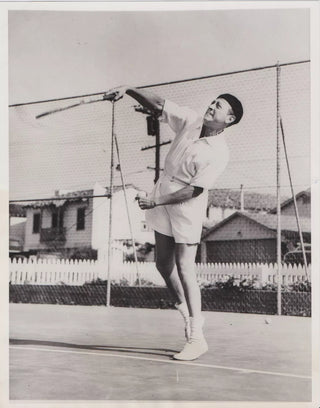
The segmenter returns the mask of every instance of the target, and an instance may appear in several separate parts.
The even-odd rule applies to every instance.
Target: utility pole
[[[154,128],[156,141],[155,148],[155,177],[154,182],[155,184],[158,180],[160,175],[160,131],[159,122],[158,118],[154,118]]]
[[[171,143],[171,141],[160,143],[160,126],[158,116],[154,114],[149,110],[141,106],[135,106],[135,111],[143,113],[149,116],[146,117],[147,123],[147,134],[151,136],[155,136],[156,142],[155,140],[155,145],[143,147],[141,150],[142,151],[150,149],[155,148],[155,174],[154,183],[156,183],[160,176],[160,150],[161,146]]]
[[[276,160],[277,194],[277,314],[280,316],[282,312],[282,295],[281,291],[282,277],[282,264],[281,241],[281,180],[280,175],[281,171],[280,148],[280,66],[278,61],[276,68],[276,92],[277,90],[276,98],[277,105],[276,118],[276,131],[277,129],[276,138],[277,145],[276,150]]]
[[[244,211],[244,195],[243,184],[241,184],[240,187],[240,211]]]

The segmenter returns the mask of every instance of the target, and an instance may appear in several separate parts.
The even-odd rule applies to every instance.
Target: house
[[[118,247],[122,245],[123,249],[128,255],[132,254],[132,244],[131,231],[132,231],[136,245],[148,243],[151,244],[152,251],[142,258],[154,261],[154,234],[152,230],[148,228],[145,219],[145,212],[141,210],[136,199],[137,194],[140,190],[131,184],[126,186],[126,198],[122,186],[115,187],[112,202],[112,235],[114,242]],[[108,246],[109,226],[110,200],[107,198],[94,197],[93,202],[94,210],[92,216],[92,246],[98,250],[99,257],[103,259],[107,257]],[[94,190],[94,195],[99,196],[104,194],[108,190],[96,183]],[[128,211],[130,216],[130,221],[128,217]]]
[[[9,256],[12,257],[23,256],[25,233],[26,218],[26,213],[24,209],[21,205],[13,204],[9,204]]]
[[[311,190],[309,187],[309,189],[299,192],[295,197],[297,205],[299,217],[311,217]],[[290,215],[295,216],[295,211],[294,202],[293,198],[290,198],[290,199],[283,201],[281,205],[281,214],[284,215]],[[278,209],[274,208],[270,212],[276,214],[277,210]]]
[[[276,262],[277,258],[277,215],[273,214],[263,214],[237,211],[222,221],[203,233],[201,245],[198,256],[202,262],[253,262],[255,263]],[[299,237],[296,217],[287,215],[281,217],[281,224],[282,254],[286,253],[291,246],[299,242]],[[310,218],[305,217],[300,219],[301,228],[305,242],[310,242],[311,236],[311,222]]]
[[[209,191],[206,219],[204,223],[205,228],[211,227],[215,224],[221,221],[237,211],[246,211],[262,213],[269,213],[276,205],[276,198],[274,195],[245,191],[242,187],[238,190],[230,189],[214,189]]]
[[[72,257],[78,249],[91,251],[92,218],[92,201],[93,189],[61,194],[57,190],[53,199],[42,200],[27,203],[24,207],[26,211],[26,222],[24,250],[35,253],[40,257],[49,255],[59,257]]]
[[[109,224],[110,190],[97,184],[92,189],[63,193],[58,191],[52,199],[31,202],[25,205],[26,215],[26,220],[24,250],[35,252],[38,257],[51,256],[69,258],[75,258],[84,257],[94,259],[107,256],[107,252],[109,236]],[[129,208],[132,231],[137,242],[153,242],[153,234],[146,226],[144,219],[144,213],[139,207],[135,197],[138,191],[133,185],[126,185],[127,201],[126,205],[122,186],[115,186],[113,190],[112,211],[112,238],[118,249],[120,243],[128,242],[132,238],[127,215],[127,203]]]

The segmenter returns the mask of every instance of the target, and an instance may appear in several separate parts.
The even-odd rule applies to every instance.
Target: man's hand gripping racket
[[[139,192],[141,193],[138,193],[135,199],[138,201],[139,206],[142,210],[151,209],[155,207],[156,205],[155,201],[149,198],[148,199],[148,194],[144,192]]]
[[[113,102],[115,102],[122,98],[125,94],[128,88],[127,86],[123,85],[109,90],[104,94],[104,99],[106,100],[110,100]]]

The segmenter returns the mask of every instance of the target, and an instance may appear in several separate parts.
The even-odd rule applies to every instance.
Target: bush
[[[256,278],[252,279],[246,279],[239,280],[238,278],[232,277],[228,277],[228,279],[227,280],[217,281],[213,283],[204,281],[205,282],[199,282],[199,284],[200,288],[211,289],[218,289],[230,291],[239,291],[254,290],[259,289],[258,284],[258,282]]]
[[[254,290],[259,289],[259,283],[256,277],[252,279],[244,279],[240,281],[240,289],[245,290]]]
[[[154,245],[147,242],[146,242],[142,244],[136,242],[136,250],[137,260],[138,262],[142,262],[146,261],[146,260],[150,254],[154,249]],[[129,252],[125,253],[124,258],[125,262],[133,262],[136,260],[135,259],[132,247],[132,243],[131,241],[126,243],[126,246]]]
[[[261,288],[262,290],[271,291],[277,291],[277,284],[273,283],[266,283],[268,284],[264,284]]]
[[[311,292],[311,282],[309,281],[300,281],[287,285],[281,285],[281,291],[286,292]],[[263,290],[277,291],[278,287],[277,283],[269,283],[264,285],[260,288]]]
[[[223,281],[217,281],[213,283],[206,281],[197,281],[201,289],[219,289],[225,291],[241,292],[254,290],[277,291],[278,289],[277,283],[270,283],[260,286],[258,281],[256,278],[252,279],[244,279],[240,280],[234,277],[230,277]],[[281,285],[281,292],[311,292],[311,281],[299,281],[288,285]],[[111,281],[111,286],[118,287],[130,287],[130,286],[136,287],[140,286],[137,278],[131,286],[126,278],[122,278],[119,282]],[[103,280],[98,278],[88,282],[84,283],[84,285],[107,285],[107,280]],[[140,283],[141,287],[157,287],[157,285],[150,281],[144,279],[140,279]]]
[[[130,285],[129,281],[125,278],[121,278],[119,282],[114,281],[111,281],[111,286],[114,287],[122,287],[139,286],[138,278],[133,284],[134,285]],[[85,284],[83,285],[107,285],[108,280],[103,280],[99,278],[98,278],[88,282],[83,283]],[[140,282],[141,286],[146,287],[156,287],[157,285],[150,281],[148,281],[144,279],[140,279]]]
[[[108,280],[103,280],[99,278],[96,278],[91,281],[86,282],[82,285],[84,286],[91,285],[107,285]]]
[[[300,282],[296,282],[290,285],[289,284],[290,291],[301,292],[311,292],[311,282],[309,281],[298,281]]]
[[[129,283],[129,282],[126,278],[122,278],[118,283],[114,282],[115,281],[111,282],[112,287],[113,286],[122,286],[120,287],[126,286],[130,286]]]
[[[156,287],[157,285],[150,281],[144,279],[140,279],[140,285],[144,287]],[[135,281],[133,286],[139,286],[139,282],[137,278],[136,281]]]
[[[70,252],[68,258],[72,260],[97,260],[97,250],[91,249],[93,248],[84,247],[82,248],[77,248],[70,250]]]
[[[239,284],[237,284],[236,279],[237,278],[232,277],[228,277],[230,278],[226,281],[217,281],[216,283],[216,287],[217,289],[228,290],[237,290],[237,292],[240,288]]]

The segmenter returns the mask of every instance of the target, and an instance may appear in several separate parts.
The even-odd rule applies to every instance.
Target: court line
[[[108,353],[106,354],[102,353],[69,350],[49,349],[33,347],[15,346],[9,346],[9,348],[14,349],[40,351],[62,353],[78,354],[87,355],[95,355],[101,357],[111,357],[127,359],[140,360],[163,363],[168,364],[183,365],[200,367],[207,368],[212,368],[232,371],[236,371],[244,373],[252,373],[268,375],[290,377],[294,378],[309,379],[313,378],[310,376],[298,375],[294,374],[277,372],[258,370],[242,368],[216,365],[199,363],[185,361],[169,360],[159,359],[144,357],[133,356],[113,354]]]

